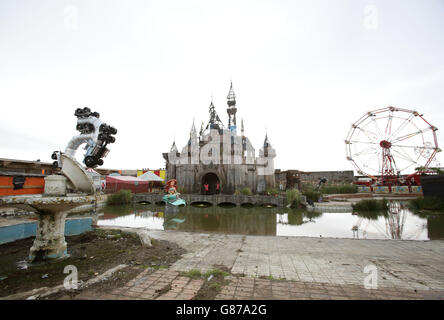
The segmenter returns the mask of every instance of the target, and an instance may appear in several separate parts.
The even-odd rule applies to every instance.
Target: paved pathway
[[[444,290],[419,290],[392,288],[370,289],[354,285],[338,285],[279,280],[262,279],[247,277],[236,277],[228,276],[228,284],[224,286],[215,298],[217,300],[334,300],[373,300],[377,299],[392,300],[399,300],[444,299]],[[96,292],[87,290],[78,295],[73,299],[104,300],[190,300],[194,298],[204,283],[205,279],[193,279],[180,275],[178,271],[164,270],[159,270],[149,275],[147,269],[123,287],[110,292],[97,295]],[[68,299],[67,295],[61,299]]]
[[[344,285],[363,285],[365,279],[369,274],[364,272],[365,267],[371,265],[377,266],[378,287],[417,289],[429,290],[431,289],[444,290],[444,241],[406,241],[384,240],[365,240],[295,237],[251,236],[165,231],[151,231],[150,235],[155,238],[176,242],[188,251],[182,258],[172,265],[171,270],[182,271],[197,269],[204,272],[219,266],[225,266],[234,274],[256,277],[270,276],[276,279],[282,278],[297,281]]]
[[[336,239],[295,237],[251,236],[162,231],[150,231],[152,238],[176,242],[188,251],[185,255],[167,270],[159,270],[151,274],[146,270],[123,287],[100,296],[89,295],[87,291],[77,296],[76,299],[193,299],[205,281],[201,279],[194,280],[180,275],[180,271],[199,270],[203,273],[215,268],[228,268],[232,275],[228,277],[229,283],[222,288],[216,299],[370,299],[444,299],[444,241],[399,241]],[[364,272],[364,268],[370,264],[377,268],[378,289],[364,289],[364,279],[370,275]]]

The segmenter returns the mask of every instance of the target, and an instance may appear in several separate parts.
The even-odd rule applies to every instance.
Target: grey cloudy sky
[[[390,105],[418,110],[430,122],[439,128],[437,140],[444,144],[444,96],[444,0],[383,1],[248,1],[244,0],[144,1],[79,0],[61,1],[2,0],[0,7],[0,157],[48,161],[53,150],[64,150],[69,139],[76,134],[74,108],[87,106],[101,113],[102,120],[120,130],[103,167],[116,168],[156,168],[165,166],[161,153],[169,150],[174,138],[180,150],[186,142],[194,118],[197,127],[208,120],[208,108],[212,94],[217,113],[227,123],[226,97],[231,79],[237,96],[238,120],[244,119],[246,133],[258,152],[267,130],[270,141],[277,152],[275,168],[309,170],[345,170],[353,168],[346,159],[344,141],[351,124],[368,111]]]

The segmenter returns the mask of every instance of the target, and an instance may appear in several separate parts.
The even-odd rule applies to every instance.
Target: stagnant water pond
[[[241,207],[225,208],[216,206],[204,207],[185,206],[180,208],[175,212],[165,211],[165,206],[151,205],[136,205],[132,206],[109,206],[98,210],[99,216],[98,226],[115,226],[145,228],[153,230],[173,230],[195,232],[216,232],[229,234],[324,237],[344,238],[379,239],[428,240],[444,239],[444,214],[424,214],[414,213],[404,207],[397,213],[385,212],[351,213],[335,213],[298,210],[283,208],[265,208],[261,207],[245,208]]]

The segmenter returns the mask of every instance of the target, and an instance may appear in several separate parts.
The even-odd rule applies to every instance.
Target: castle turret
[[[258,186],[258,192],[263,192],[267,188],[275,188],[274,165],[274,159],[276,156],[276,151],[272,147],[270,143],[268,138],[268,134],[266,134],[263,145],[262,149],[259,150],[258,166],[258,175],[260,176]]]

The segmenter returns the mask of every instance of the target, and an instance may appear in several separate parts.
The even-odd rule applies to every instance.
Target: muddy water
[[[216,232],[232,234],[283,236],[294,236],[379,239],[428,240],[444,239],[444,215],[435,214],[419,215],[404,208],[396,214],[377,212],[363,214],[318,212],[295,210],[284,208],[264,208],[258,207],[248,208],[236,207],[232,208],[210,207],[196,207],[190,206],[179,208],[177,212],[165,212],[165,206],[147,205],[138,205],[134,206],[115,206],[102,208],[98,225],[105,226],[141,227],[156,230],[174,230],[196,232]]]

